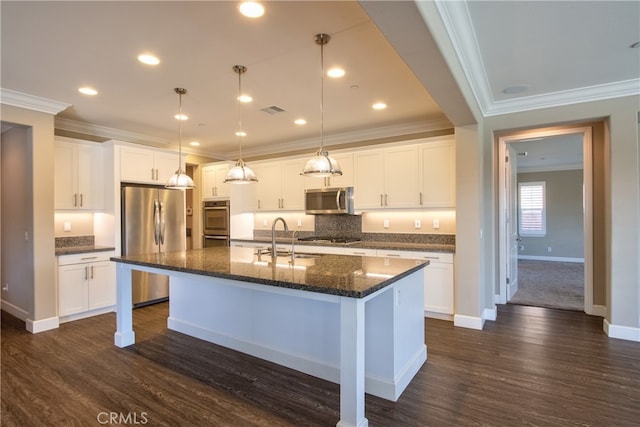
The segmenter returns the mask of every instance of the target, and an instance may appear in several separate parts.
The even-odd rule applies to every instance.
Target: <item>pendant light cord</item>
[[[323,39],[320,44],[321,56],[321,97],[320,110],[321,116],[320,135],[321,139],[320,144],[320,152],[324,152],[324,139],[323,135],[324,121],[324,107],[323,109],[324,101],[324,54],[323,49],[324,51],[324,44],[326,43]]]
[[[182,126],[182,122],[184,118],[182,110],[182,96],[187,93],[186,89],[182,88],[174,88],[175,92],[179,94],[179,111],[178,115],[179,127],[179,156],[178,163],[179,161],[178,174],[183,173],[182,166]]]

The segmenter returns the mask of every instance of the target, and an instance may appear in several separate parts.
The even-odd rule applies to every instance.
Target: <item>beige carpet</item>
[[[584,263],[557,262],[530,260],[518,260],[518,290],[509,303],[515,304],[584,311]]]

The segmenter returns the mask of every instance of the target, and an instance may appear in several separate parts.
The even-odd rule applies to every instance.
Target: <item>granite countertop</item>
[[[369,249],[404,250],[411,251],[424,251],[450,253],[455,253],[455,245],[444,244],[422,243],[394,242],[366,241],[361,241],[349,243],[334,243],[327,241],[316,241],[296,240],[294,245],[343,247]],[[271,243],[271,239],[263,238],[232,239],[231,241],[240,242],[244,241],[246,242]],[[291,244],[291,238],[276,238],[276,244]]]
[[[428,265],[428,261],[400,259],[385,260],[375,257],[335,255],[315,255],[311,257],[298,258],[291,264],[289,256],[277,257],[275,264],[269,255],[257,256],[253,248],[229,247],[213,247],[168,253],[111,257],[112,261],[116,262],[241,281],[328,294],[358,298],[363,298]]]
[[[100,246],[90,245],[84,245],[82,246],[60,247],[55,248],[55,255],[57,256],[78,254],[96,252],[112,251],[116,249],[113,247]]]

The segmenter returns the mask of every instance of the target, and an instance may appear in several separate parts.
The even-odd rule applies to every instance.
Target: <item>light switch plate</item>
[[[415,219],[415,229],[420,229],[421,227],[421,220],[419,219]]]
[[[385,228],[389,228],[389,219],[384,219],[383,222],[383,227]]]
[[[440,228],[439,219],[433,219],[433,227],[434,229],[438,229]]]
[[[64,222],[64,231],[71,231],[71,223],[69,222]]]

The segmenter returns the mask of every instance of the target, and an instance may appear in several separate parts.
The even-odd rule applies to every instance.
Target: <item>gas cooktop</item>
[[[304,237],[297,239],[300,241],[330,242],[333,243],[350,243],[359,242],[360,240],[359,238],[349,237],[345,237],[323,236],[311,236],[309,237]]]

